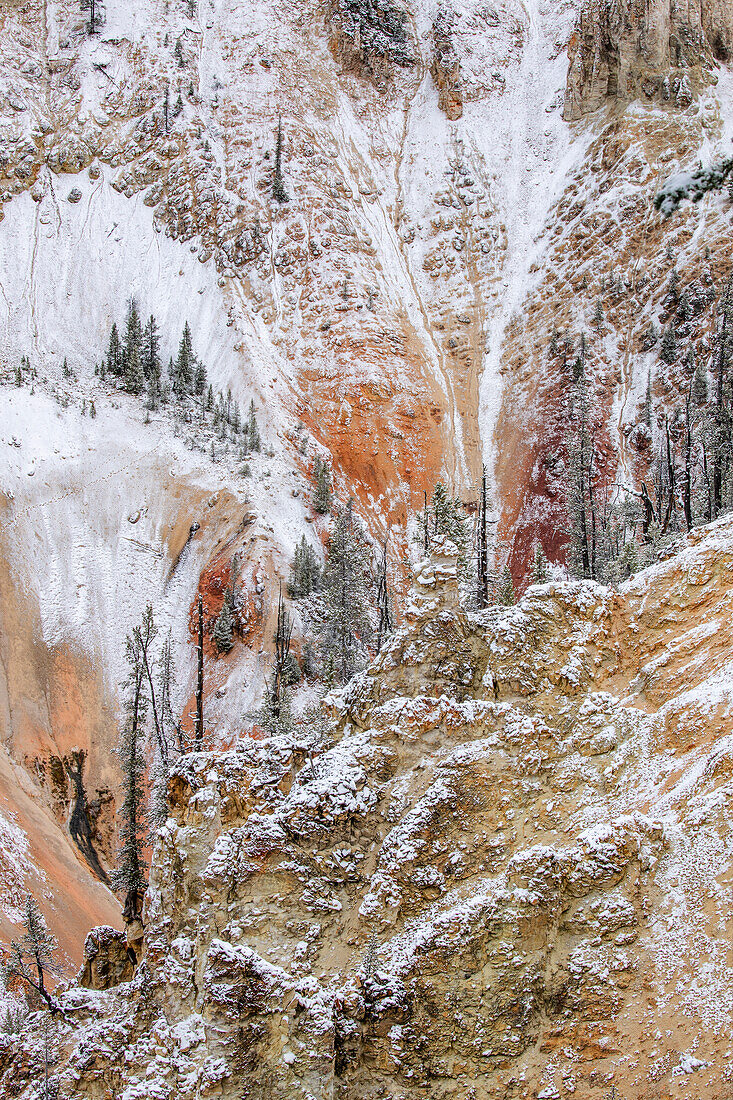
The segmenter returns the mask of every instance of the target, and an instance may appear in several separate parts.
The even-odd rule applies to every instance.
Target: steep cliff
[[[689,105],[693,97],[711,78],[716,62],[729,62],[733,43],[733,14],[729,5],[719,0],[687,0],[683,4],[672,0],[585,0],[570,45],[570,66],[565,104],[565,117],[573,121],[611,101],[623,104],[634,100],[672,102]]]
[[[732,637],[729,622],[733,523],[724,521],[690,538],[676,554],[616,592],[584,582],[531,588],[517,607],[466,616],[456,604],[456,560],[449,543],[420,568],[406,626],[366,673],[330,699],[331,725],[308,745],[243,741],[227,754],[190,756],[178,769],[169,788],[169,818],[157,841],[146,909],[146,956],[133,981],[102,993],[72,985],[61,997],[68,1018],[52,1029],[49,1071],[59,1096],[274,1096],[476,1096],[601,1096],[614,1083],[621,1094],[672,1097],[692,1073],[695,1096],[714,1097],[731,1070],[729,924],[726,885],[731,873],[730,766]],[[2,1049],[3,1088],[29,1098],[42,1071],[34,1017]]]

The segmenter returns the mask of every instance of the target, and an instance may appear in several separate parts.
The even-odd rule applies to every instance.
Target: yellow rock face
[[[54,1028],[54,1072],[63,1095],[98,1097],[114,1085],[132,1095],[205,1095],[266,1097],[601,1096],[614,1084],[621,1096],[675,1097],[691,1086],[699,1097],[717,1097],[731,1068],[730,845],[731,711],[733,520],[694,534],[680,550],[616,592],[589,583],[553,583],[530,589],[519,605],[467,616],[454,604],[451,547],[444,544],[433,567],[422,566],[411,625],[398,633],[367,672],[328,699],[329,720],[307,744],[247,741],[228,753],[192,755],[180,764],[170,786],[168,822],[158,836],[146,909],[146,956],[132,983],[94,995],[73,987],[63,996],[70,1020]],[[22,1072],[18,1095],[31,1097],[33,1022],[3,1052],[4,1083]]]

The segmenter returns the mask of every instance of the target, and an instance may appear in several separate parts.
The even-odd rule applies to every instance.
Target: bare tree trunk
[[[486,471],[484,466],[482,472],[481,493],[479,501],[478,528],[478,608],[486,608],[489,602],[488,593],[489,586],[488,569],[488,544],[487,521],[487,494]]]
[[[425,555],[428,553],[430,540],[429,537],[429,527],[428,506],[427,493],[425,490],[424,495],[424,521],[423,542]]]
[[[692,465],[691,456],[692,448],[690,408],[690,397],[689,392],[686,401],[685,466],[683,493],[683,507],[686,525],[688,531],[692,530]]]
[[[389,534],[388,530],[384,543],[382,563],[379,570],[377,599],[379,610],[379,621],[377,641],[377,652],[380,651],[386,635],[392,632],[393,627],[389,604],[389,594],[387,582],[387,554]]]
[[[197,676],[196,699],[195,744],[196,749],[200,751],[203,746],[204,728],[203,701],[204,671],[204,658],[203,641],[204,637],[203,626],[203,615],[202,598],[199,594],[198,601],[198,638],[197,653],[198,661]]]

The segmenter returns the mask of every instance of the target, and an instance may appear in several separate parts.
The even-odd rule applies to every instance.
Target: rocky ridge
[[[532,587],[517,607],[466,616],[457,604],[455,548],[446,543],[419,569],[407,624],[365,673],[327,701],[331,720],[309,744],[241,741],[230,753],[186,757],[169,784],[169,819],[157,838],[146,908],[145,956],[132,981],[103,991],[72,984],[61,997],[68,1019],[53,1029],[51,1071],[61,1096],[263,1096],[601,1096],[614,1083],[622,1095],[677,1096],[693,1073],[696,1096],[713,1098],[730,1078],[733,975],[728,960],[727,885],[732,871],[730,795],[733,520],[691,535],[675,554],[615,592],[586,582]],[[35,1016],[18,1037],[3,1039],[2,1079],[7,1095],[31,1098],[40,1069]],[[94,944],[93,957],[114,937],[104,929]],[[87,968],[86,985],[107,987],[108,978],[95,979]]]

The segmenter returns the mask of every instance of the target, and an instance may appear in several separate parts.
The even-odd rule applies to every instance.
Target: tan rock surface
[[[414,617],[368,671],[329,701],[333,722],[309,763],[305,745],[242,742],[232,753],[187,757],[170,785],[170,818],[158,838],[146,911],[146,957],[132,984],[94,995],[72,988],[63,1001],[75,1024],[54,1029],[52,1070],[62,1097],[140,1096],[501,1097],[603,1096],[613,1083],[621,1096],[723,1096],[731,1070],[730,843],[731,630],[729,608],[733,563],[733,520],[696,533],[680,553],[642,574],[618,593],[590,584],[552,584],[530,589],[518,606],[467,616],[451,603],[451,548],[444,547],[437,569],[423,566]],[[19,1039],[7,1040],[1,1063],[16,1096],[31,1097],[35,1020]]]

